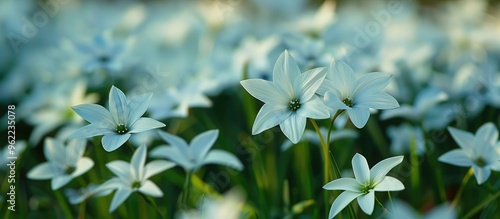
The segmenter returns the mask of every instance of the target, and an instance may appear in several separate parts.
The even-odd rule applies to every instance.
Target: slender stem
[[[139,194],[145,199],[148,204],[152,206],[161,217],[161,218],[165,219],[166,218],[165,216],[158,207],[155,202],[152,198],[141,193]]]
[[[78,218],[79,219],[85,219],[85,215],[86,201],[83,201],[80,205],[79,213]]]
[[[74,218],[68,205],[66,201],[59,190],[54,190],[54,193],[59,204],[62,209],[63,212],[65,216],[65,218]]]
[[[475,206],[472,210],[468,211],[468,213],[462,218],[466,219],[470,218],[477,214],[478,212],[479,211],[492,201],[499,197],[500,197],[500,192],[498,192],[491,196],[490,196],[481,203]]]
[[[376,196],[375,199],[378,205],[382,208],[384,213],[387,213],[388,211],[384,206],[378,199]]]
[[[326,141],[328,146],[330,145],[330,138],[332,130],[334,125],[334,121],[336,120],[338,116],[342,114],[345,110],[338,110],[333,117],[330,123],[329,127]]]
[[[192,171],[188,171],[186,174],[186,178],[183,189],[182,207],[187,209],[188,205],[189,194],[191,185],[191,179]]]
[[[328,153],[329,149],[324,140],[321,133],[319,128],[317,124],[314,119],[309,119],[319,137],[322,147],[323,156],[324,160],[324,184],[328,183],[330,180],[330,172],[331,174],[330,165],[330,161]]]
[[[473,170],[474,169],[470,168],[466,175],[465,175],[463,179],[460,187],[452,203],[452,206],[455,207],[456,207],[460,199],[464,189],[465,188],[467,183],[469,179],[473,174]]]
[[[390,191],[388,191],[388,197],[391,204],[392,211],[395,211],[394,205],[392,199]]]

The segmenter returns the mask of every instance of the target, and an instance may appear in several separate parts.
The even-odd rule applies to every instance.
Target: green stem
[[[327,135],[327,139],[326,139],[328,147],[330,144],[330,138],[331,134],[334,124],[334,122],[338,116],[342,114],[345,110],[338,110],[331,120]]]
[[[182,207],[187,209],[188,207],[188,203],[189,195],[191,184],[191,177],[192,173],[193,172],[189,171],[186,173],[186,177],[183,189]]]
[[[85,213],[86,205],[86,201],[83,201],[80,205],[79,213],[78,218],[79,219],[85,219]]]
[[[376,196],[375,199],[378,205],[383,209],[384,213],[389,211],[384,207],[384,206],[378,199]]]
[[[418,161],[417,146],[417,140],[415,136],[411,136],[410,141],[410,158],[411,170],[410,174],[411,190],[413,197],[412,202],[414,206],[418,206],[420,202],[420,198],[419,200],[421,190],[420,187],[420,170]]]
[[[161,218],[165,219],[166,218],[165,216],[158,207],[155,202],[152,198],[141,193],[140,193],[143,198],[145,199],[148,204],[152,206],[161,217]]]
[[[473,168],[470,168],[466,175],[464,177],[461,183],[461,185],[452,203],[452,206],[455,207],[456,207],[460,199],[464,189],[465,188],[468,181],[473,174]]]
[[[391,204],[392,211],[395,211],[394,205],[392,199],[390,192],[389,190],[388,193],[388,197]]]
[[[478,213],[478,212],[492,201],[499,197],[500,197],[500,192],[498,192],[491,196],[490,196],[481,203],[477,205],[464,216],[463,219],[467,219],[472,217]]]
[[[319,128],[317,124],[314,119],[309,119],[319,137],[321,143],[324,161],[324,184],[328,183],[330,180],[330,173],[332,172],[330,169],[330,161],[328,153],[329,149],[324,140],[321,133]]]
[[[65,218],[73,218],[73,216],[69,207],[66,201],[59,190],[54,190],[54,193],[59,204],[62,209],[63,212],[65,216]]]

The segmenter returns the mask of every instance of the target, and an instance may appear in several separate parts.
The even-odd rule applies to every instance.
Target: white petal
[[[324,96],[327,91],[332,91],[333,93],[335,87],[334,83],[330,80],[328,79],[324,79],[322,83],[317,90],[316,93],[321,96]]]
[[[264,104],[258,113],[254,122],[252,129],[252,134],[255,135],[260,133],[281,123],[289,117],[292,113],[285,104],[281,105],[276,105]]]
[[[356,97],[354,97],[355,102],[354,105],[361,108],[387,109],[393,109],[399,107],[399,104],[395,98],[390,95],[386,93],[380,92],[368,93],[370,92],[365,92]]]
[[[131,172],[131,168],[130,164],[124,161],[116,160],[114,161],[112,161],[106,164],[106,167],[117,176],[124,181],[128,181],[126,182],[132,181],[134,180]]]
[[[103,135],[111,134],[116,133],[116,130],[112,129],[112,127],[107,127],[99,126],[94,124],[90,124],[83,127],[77,130],[69,136],[68,135],[68,139],[81,138],[86,138]]]
[[[307,119],[304,117],[299,116],[297,113],[292,113],[291,115],[280,124],[280,127],[285,136],[293,143],[295,144],[300,141],[305,129]]]
[[[474,147],[474,137],[471,133],[461,130],[452,127],[448,127],[448,129],[450,133],[459,146],[463,149],[469,150]]]
[[[280,55],[275,64],[273,71],[273,81],[276,85],[282,92],[292,96],[299,95],[294,93],[293,80],[300,76],[301,72],[298,66],[293,58],[289,55],[288,51],[286,51]]]
[[[173,147],[174,147],[185,157],[189,159],[191,158],[190,156],[189,147],[185,140],[179,137],[163,131],[158,131],[159,136],[166,142]]]
[[[483,124],[476,132],[476,138],[481,139],[493,145],[498,141],[499,133],[494,123],[490,122]]]
[[[476,165],[472,165],[474,172],[475,177],[479,185],[485,182],[489,177],[491,173],[491,171],[489,168],[485,167],[479,167]]]
[[[141,95],[134,98],[128,103],[129,109],[128,120],[127,118],[128,124],[132,124],[143,115],[146,111],[148,107],[151,100],[153,94],[151,93],[148,93]]]
[[[329,110],[329,109],[318,96],[314,95],[313,97],[309,99],[310,100],[306,102],[301,104],[301,106],[297,111],[298,115],[302,117],[317,119],[325,119],[330,117]]]
[[[349,107],[344,103],[342,101],[339,96],[335,94],[330,91],[327,91],[324,96],[324,101],[327,106],[335,110],[345,109],[349,109]]]
[[[371,215],[373,211],[375,203],[375,191],[370,191],[369,193],[358,197],[357,200],[360,207],[366,214]]]
[[[135,121],[130,127],[129,133],[137,133],[147,131],[153,129],[164,127],[165,127],[165,124],[151,118],[143,117]]]
[[[353,94],[354,89],[356,84],[356,79],[353,71],[352,68],[342,61],[337,59],[333,59],[330,65],[329,71],[329,75],[331,79],[335,86],[335,88],[339,90],[341,95],[346,97]]]
[[[332,190],[345,190],[355,192],[360,192],[360,186],[357,180],[353,178],[341,178],[330,182],[323,186],[323,189]]]
[[[158,187],[158,186],[151,181],[150,180],[146,180],[139,189],[139,192],[144,193],[142,194],[148,195],[154,197],[161,197],[163,196],[163,192]]]
[[[458,166],[466,167],[470,167],[473,164],[470,157],[466,154],[464,150],[460,149],[454,149],[442,155],[438,158],[439,161],[450,164]]]
[[[350,192],[351,191],[346,191],[342,193],[335,199],[335,200],[332,205],[329,212],[329,216],[328,218],[330,219],[334,217],[342,210],[353,200],[358,197],[362,195],[362,193]]]
[[[130,138],[131,134],[109,134],[103,136],[101,141],[102,143],[103,148],[108,152],[114,151],[115,150],[121,146]]]
[[[400,107],[395,109],[387,110],[383,111],[380,118],[383,120],[399,117],[407,118],[411,120],[415,120],[416,119],[420,116],[414,109],[414,108],[408,105],[403,105]]]
[[[52,165],[48,162],[44,162],[44,163],[39,164],[31,169],[27,174],[27,176],[29,179],[40,180],[50,179],[54,177],[59,174],[59,170]]]
[[[76,139],[68,141],[66,149],[66,164],[69,165],[75,165],[78,160],[82,157],[85,151],[86,147],[86,141],[81,139]]]
[[[72,109],[79,115],[87,121],[91,123],[100,124],[104,126],[108,126],[110,127],[114,126],[113,118],[108,110],[101,106],[96,104],[80,104],[82,105],[73,106]]]
[[[289,101],[290,97],[284,95],[276,86],[273,82],[268,81],[260,79],[250,79],[239,82],[245,89],[249,93],[254,97],[259,100],[265,103],[281,103]]]
[[[62,187],[68,183],[73,179],[73,177],[69,175],[59,175],[54,177],[51,182],[51,188],[52,190],[56,190]]]
[[[83,174],[88,171],[94,166],[94,161],[89,158],[85,157],[80,159],[79,158],[77,165],[76,163],[76,168],[74,172],[72,173],[71,174],[72,177],[77,177]]]
[[[109,213],[113,212],[117,208],[129,197],[132,192],[132,190],[127,188],[119,188],[115,193],[110,206]]]
[[[141,145],[134,153],[131,159],[131,163],[130,164],[131,166],[133,171],[132,171],[134,179],[139,180],[143,179],[144,173],[144,167],[146,158],[147,150],[147,149],[145,145]]]
[[[217,164],[227,166],[233,168],[237,170],[243,170],[243,165],[238,158],[234,155],[228,152],[221,150],[215,149],[211,151],[210,151],[202,162],[203,163],[199,166],[207,164]]]
[[[352,123],[358,128],[363,128],[366,124],[369,118],[370,114],[370,110],[367,108],[350,108],[352,109],[347,109],[347,112]]]
[[[364,156],[358,153],[356,153],[352,159],[352,163],[353,171],[355,177],[359,184],[363,185],[370,181],[370,170],[367,161]]]
[[[44,150],[44,154],[47,159],[51,162],[58,163],[62,165],[66,165],[66,148],[61,141],[56,139],[51,138],[47,138],[45,139]]]
[[[372,93],[377,92],[382,90],[387,86],[391,79],[391,75],[386,73],[374,72],[373,73],[369,73],[361,75],[357,82],[357,85],[354,91],[353,90],[353,95],[356,96],[359,92],[364,91],[368,91]]]
[[[296,78],[294,82],[295,94],[301,96],[295,97],[305,102],[309,100],[316,92],[322,83],[326,75],[326,69],[324,68],[315,68],[300,74],[300,76]]]
[[[184,169],[189,170],[193,168],[193,164],[191,163],[190,159],[186,157],[186,155],[179,152],[176,148],[169,146],[158,146],[158,147],[152,150],[150,154],[150,156],[159,158],[163,158],[168,159],[182,166]]]
[[[198,135],[191,141],[191,145],[190,148],[192,156],[195,160],[200,160],[204,157],[215,142],[218,136],[219,132],[219,130],[209,130]]]
[[[127,122],[127,118],[129,111],[128,107],[128,103],[124,93],[119,89],[114,86],[113,85],[109,94],[109,109],[110,113],[114,120],[116,124],[125,123]],[[123,124],[127,126],[130,124]]]
[[[383,160],[378,163],[371,168],[370,173],[371,178],[370,179],[376,184],[380,182],[387,174],[390,170],[399,164],[403,161],[404,156],[394,156],[396,157],[391,157]]]
[[[405,189],[404,184],[403,186],[402,182],[395,178],[390,176],[386,176],[375,186],[374,191],[400,191]]]
[[[175,163],[170,162],[161,160],[157,160],[150,162],[145,166],[145,170],[144,178],[142,179],[147,179],[151,177],[152,176],[171,168],[175,166]]]

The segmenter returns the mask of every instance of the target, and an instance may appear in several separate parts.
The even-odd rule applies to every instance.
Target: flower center
[[[127,127],[123,124],[119,124],[116,129],[117,133],[120,134],[124,134],[128,132],[128,131]]]
[[[375,189],[374,188],[374,186],[370,183],[371,184],[362,185],[361,188],[361,192],[365,194],[368,194],[370,191],[371,190]]]
[[[485,160],[481,157],[477,158],[475,161],[476,165],[478,165],[480,167],[484,167],[486,164]]]
[[[65,173],[65,174],[69,175],[73,173],[76,169],[75,167],[67,166],[64,171]]]
[[[353,100],[350,98],[346,98],[343,100],[342,101],[346,106],[351,107],[353,106]]]
[[[99,57],[98,60],[103,63],[105,63],[109,61],[109,57],[107,55],[103,55]]]
[[[134,181],[132,184],[132,188],[136,188],[136,189],[140,188],[141,184],[139,181]]]
[[[299,109],[301,105],[298,99],[296,98],[292,98],[294,99],[290,100],[288,106],[289,104],[289,108],[291,111],[295,111]]]

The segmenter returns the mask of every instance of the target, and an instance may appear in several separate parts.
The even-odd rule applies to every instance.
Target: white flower
[[[297,143],[301,138],[305,128],[307,118],[320,119],[324,119],[329,117],[329,110],[315,93],[318,88],[324,79],[325,73],[323,68],[316,68],[308,71],[301,74],[300,69],[286,50],[278,59],[275,64],[273,72],[273,82],[267,81],[260,79],[250,79],[241,81],[241,84],[251,95],[265,103],[258,113],[252,128],[252,134],[255,135],[260,133],[279,124],[282,131],[293,143]]]
[[[404,156],[398,156],[385,159],[378,163],[370,169],[366,160],[363,156],[357,153],[352,160],[353,171],[356,178],[341,178],[333,181],[323,186],[324,189],[331,190],[347,190],[342,192],[333,203],[330,210],[329,218],[333,218],[335,216],[353,200],[357,197],[358,204],[365,213],[370,215],[373,211],[375,202],[375,191],[399,191],[404,189],[404,186],[398,179],[385,175],[394,167],[402,162]]]
[[[368,120],[370,115],[369,108],[378,109],[392,109],[400,106],[395,98],[384,92],[383,90],[390,81],[391,77],[389,74],[379,73],[372,73],[356,75],[351,68],[344,62],[334,59],[330,64],[329,73],[317,93],[324,96],[325,104],[336,110],[346,110],[353,124],[358,128],[364,127]]]
[[[86,188],[82,188],[77,190],[73,189],[67,189],[65,190],[65,194],[68,198],[70,203],[73,204],[78,204],[92,197],[96,197],[105,196],[111,193],[113,191],[110,189],[104,189],[99,185],[89,184]]]
[[[390,150],[392,154],[399,154],[406,153],[411,151],[411,144],[415,143],[416,153],[421,156],[425,151],[425,143],[423,130],[419,127],[411,125],[407,123],[397,126],[389,126],[387,129],[387,133],[391,140]]]
[[[105,165],[117,176],[119,176],[109,180],[100,186],[100,191],[111,189],[116,189],[115,193],[108,212],[112,212],[129,197],[130,194],[137,191],[143,194],[155,197],[162,197],[163,193],[153,182],[149,180],[150,177],[175,166],[175,164],[170,162],[161,160],[153,161],[145,165],[147,150],[146,146],[142,144],[134,153],[130,163],[122,161],[113,161]]]
[[[459,149],[454,149],[440,156],[438,160],[445,163],[463,167],[472,167],[478,184],[484,183],[489,177],[491,173],[491,170],[500,171],[500,162],[497,161],[500,159],[500,142],[498,142],[499,133],[498,130],[493,123],[489,122],[480,127],[477,131],[475,135],[471,133],[450,127],[448,129],[453,138],[461,148]]]
[[[68,145],[66,146],[58,140],[50,138],[45,139],[44,154],[47,160],[48,161],[36,166],[28,172],[27,177],[30,179],[38,180],[51,179],[51,189],[56,190],[69,183],[73,179],[85,173],[93,167],[94,163],[90,158],[82,157],[86,146],[85,141],[79,140],[75,140],[69,141]]]
[[[242,214],[242,210],[244,205],[244,196],[240,190],[236,189],[232,189],[225,194],[224,193],[224,197],[216,198],[209,197],[209,198],[203,200],[203,201],[197,210],[194,210],[183,212],[175,218],[182,219],[198,219],[213,218],[236,219],[241,218]]]
[[[244,169],[242,163],[233,155],[225,151],[216,149],[210,151],[218,136],[218,130],[210,130],[196,136],[189,145],[181,138],[171,134],[161,131],[157,131],[162,139],[170,144],[170,146],[163,145],[158,147],[151,151],[150,156],[155,157],[168,159],[173,161],[183,167],[187,171],[193,171],[202,166],[208,164],[216,164],[228,166],[240,170]]]
[[[82,104],[73,107],[73,110],[91,124],[81,128],[68,137],[71,138],[85,138],[103,135],[102,144],[104,149],[109,152],[115,150],[126,142],[130,138],[131,134],[137,133],[166,126],[164,124],[151,118],[141,117],[146,111],[152,96],[151,93],[141,95],[128,101],[124,93],[113,85],[109,95],[109,111],[100,105],[92,104]]]
[[[428,211],[423,215],[418,214],[415,210],[411,208],[411,206],[401,201],[396,199],[391,203],[387,202],[386,206],[387,206],[389,212],[385,218],[392,219],[402,219],[400,218],[409,219],[457,219],[457,212],[455,208],[451,205],[447,203],[442,204]]]

